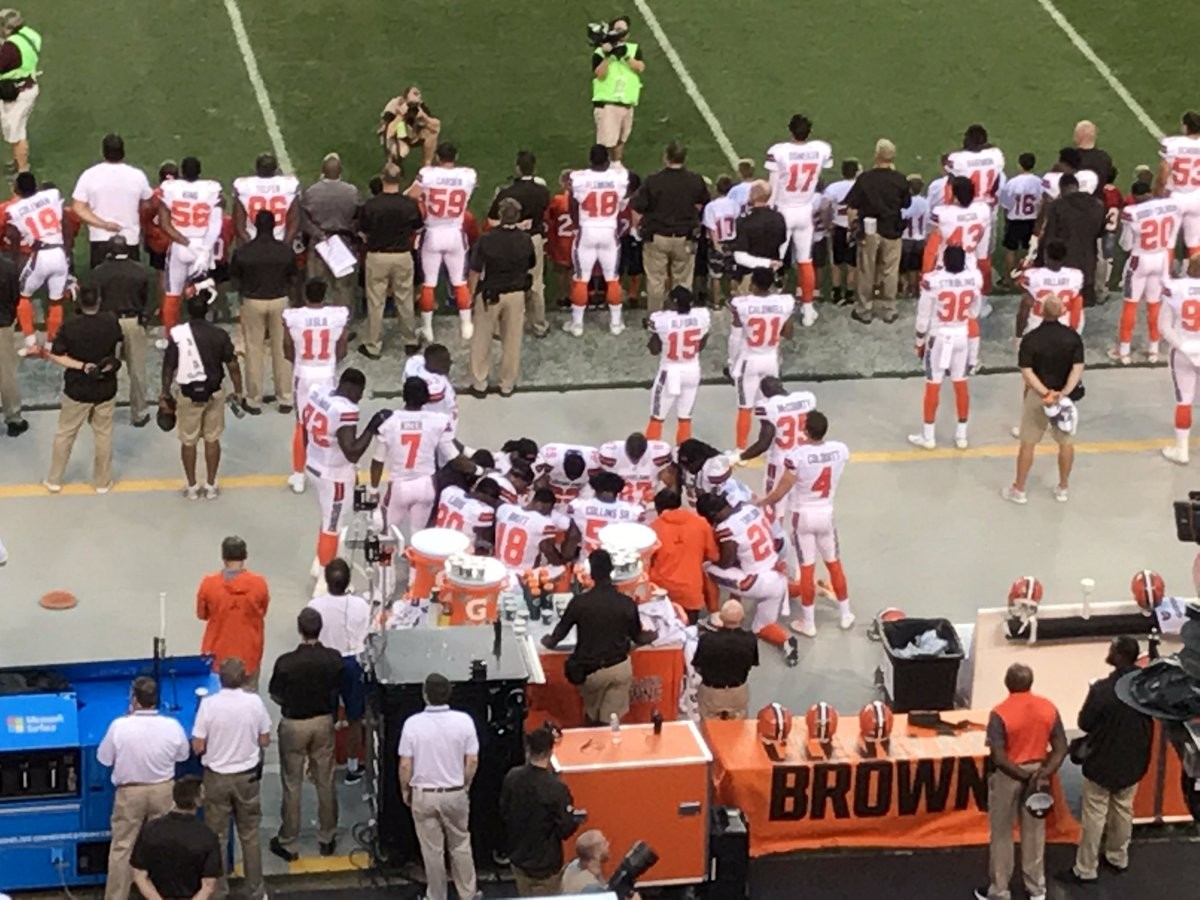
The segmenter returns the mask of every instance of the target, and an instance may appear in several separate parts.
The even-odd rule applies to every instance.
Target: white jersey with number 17
[[[832,149],[828,143],[818,140],[800,142],[781,142],[770,147],[767,153],[765,167],[771,173],[772,205],[778,208],[811,205],[818,191],[821,171],[832,166]]]

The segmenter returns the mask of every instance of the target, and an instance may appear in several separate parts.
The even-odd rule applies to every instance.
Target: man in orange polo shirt
[[[267,582],[262,576],[245,568],[248,553],[245,541],[238,536],[229,536],[222,541],[222,570],[207,576],[201,581],[197,596],[197,618],[207,623],[201,646],[201,654],[212,654],[214,672],[228,657],[242,660],[246,670],[245,688],[257,693],[264,643],[264,625],[270,599]]]
[[[1046,882],[1044,868],[1045,820],[1029,813],[1024,804],[1027,791],[1046,788],[1066,757],[1068,745],[1059,713],[1050,700],[1032,693],[1033,671],[1027,666],[1016,662],[1006,672],[1005,685],[1010,695],[991,711],[987,728],[987,741],[995,769],[989,777],[988,796],[990,839],[990,886],[974,890],[977,900],[1011,900],[1010,883],[1014,865],[1013,829],[1019,815],[1023,881],[1029,900],[1046,900]]]
[[[703,565],[705,561],[718,562],[719,554],[711,526],[693,510],[682,508],[680,493],[665,487],[657,493],[654,500],[657,517],[651,524],[660,544],[651,562],[649,576],[653,583],[666,590],[670,599],[686,611],[691,624],[695,624],[704,608],[714,612],[719,594],[715,586],[704,574]]]

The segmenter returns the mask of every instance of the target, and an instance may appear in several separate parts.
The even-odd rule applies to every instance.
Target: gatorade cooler
[[[439,598],[443,611],[449,611],[449,625],[477,625],[495,622],[498,615],[498,599],[508,580],[508,571],[499,560],[488,557],[455,556],[445,563],[445,570],[441,578]]]
[[[426,599],[433,593],[438,575],[442,572],[447,559],[453,555],[467,552],[470,545],[469,537],[460,533],[446,528],[429,528],[414,533],[405,552],[410,565],[408,592],[412,598]]]

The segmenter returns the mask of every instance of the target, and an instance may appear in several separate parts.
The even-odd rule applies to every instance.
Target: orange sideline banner
[[[682,644],[654,647],[640,647],[631,652],[634,678],[630,711],[622,721],[629,723],[649,723],[656,707],[667,722],[677,718],[685,667]],[[583,706],[578,688],[566,679],[564,667],[568,652],[542,650],[539,656],[546,680],[545,684],[527,686],[528,713],[525,728],[531,731],[550,719],[564,729],[585,726]]]
[[[1141,824],[1172,822],[1190,822],[1192,817],[1182,790],[1182,769],[1179,757],[1163,733],[1160,722],[1154,720],[1150,762],[1147,772],[1139,784],[1134,800],[1134,823]]]
[[[873,757],[860,753],[857,716],[842,716],[828,759],[820,758],[820,747],[809,747],[803,718],[797,715],[787,744],[765,745],[758,736],[756,721],[706,721],[703,726],[714,757],[714,779],[720,804],[741,807],[749,823],[751,856],[800,850],[838,847],[910,849],[988,844],[987,790],[988,758],[982,727],[987,713],[957,711],[943,713],[946,722],[972,721],[978,728],[951,736],[940,736],[924,729],[910,731],[906,715],[896,715],[888,754]],[[1057,777],[1051,787],[1057,803],[1047,822],[1047,842],[1077,842],[1080,828],[1069,811]]]

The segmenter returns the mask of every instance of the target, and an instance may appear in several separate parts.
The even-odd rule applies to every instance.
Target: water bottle
[[[621,741],[619,717],[616,713],[612,713],[610,716],[611,741],[613,745],[619,745]]]

